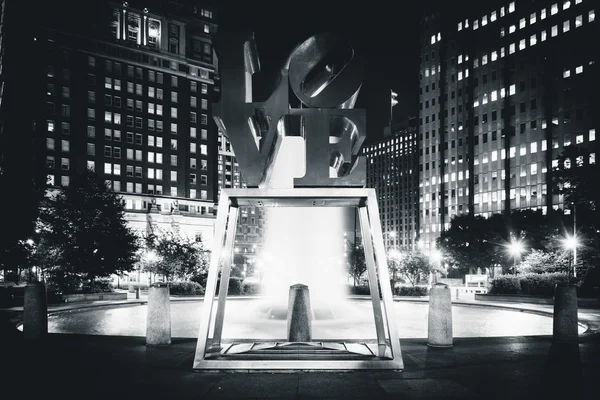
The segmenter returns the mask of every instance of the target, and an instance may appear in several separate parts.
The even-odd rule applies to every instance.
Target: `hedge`
[[[493,294],[511,294],[536,295],[553,297],[556,284],[566,284],[568,281],[568,276],[566,273],[556,272],[554,273],[546,273],[540,274],[534,273],[530,273],[515,275],[503,275],[495,277],[490,283],[488,293]]]
[[[395,288],[393,294],[397,296],[427,296],[428,292],[428,288],[424,286],[401,286]],[[349,286],[348,291],[349,295],[370,295],[370,289],[368,285],[360,285],[358,286]]]

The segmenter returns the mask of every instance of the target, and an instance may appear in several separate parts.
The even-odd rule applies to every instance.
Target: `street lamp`
[[[578,239],[576,235],[567,235],[563,240],[563,244],[566,249],[570,251],[569,260],[568,279],[570,284],[571,273],[575,278],[576,276],[575,267],[576,269],[575,261],[574,259],[572,264],[572,257],[574,257],[576,250],[579,245]]]
[[[524,248],[523,244],[521,240],[513,239],[509,245],[508,247],[509,251],[513,256],[514,257],[513,272],[516,276],[517,257],[519,257],[524,250]]]

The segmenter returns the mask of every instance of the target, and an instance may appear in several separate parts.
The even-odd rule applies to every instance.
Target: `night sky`
[[[218,21],[220,31],[254,31],[262,67],[261,75],[255,81],[255,100],[261,101],[261,91],[268,95],[273,76],[295,46],[314,34],[323,31],[338,32],[360,40],[366,51],[366,75],[356,107],[367,108],[368,126],[368,141],[373,140],[382,133],[383,126],[388,124],[389,112],[389,89],[397,91],[399,103],[394,109],[394,121],[417,115],[418,99],[419,21],[423,11],[422,1],[411,5],[411,10],[403,10],[400,3],[392,3],[382,8],[371,6],[353,6],[348,3],[326,1],[264,2],[220,0],[206,3],[213,4],[219,10]],[[363,5],[370,3],[358,2],[353,4]]]

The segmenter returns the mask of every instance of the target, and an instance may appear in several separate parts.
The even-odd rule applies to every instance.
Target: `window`
[[[171,86],[173,87],[177,87],[178,85],[178,81],[177,76],[173,76],[172,74],[171,79]]]
[[[61,143],[61,148],[63,152],[69,152],[70,148],[70,142],[67,140],[62,140]]]
[[[530,24],[532,24],[536,23],[536,14],[535,12],[530,15]]]
[[[521,18],[519,22],[519,29],[522,29],[526,27],[526,18]]]
[[[170,164],[173,166],[177,166],[177,155],[171,155],[170,158]]]
[[[172,123],[170,124],[171,128],[171,133],[173,134],[177,134],[178,130],[177,128],[177,124],[176,123]]]
[[[576,28],[582,26],[583,21],[583,17],[582,15],[578,15],[575,20],[575,26]]]
[[[530,46],[533,46],[537,44],[537,36],[538,35],[535,34],[531,35],[530,40]]]
[[[63,87],[62,89],[62,93],[63,97],[68,99],[69,97],[70,99],[70,88],[66,87]]]
[[[558,27],[559,26],[555,25],[553,27],[552,25],[551,32],[551,36],[553,37],[557,36],[558,32]]]
[[[575,73],[577,74],[581,74],[583,71],[583,66],[578,66],[577,68],[576,66]]]
[[[590,142],[595,140],[595,129],[590,129],[589,132],[589,140]]]
[[[570,29],[570,21],[568,20],[563,22],[563,33],[568,32]]]
[[[204,125],[208,125],[208,118],[207,114],[201,114],[201,124]]]
[[[208,137],[207,130],[207,129],[201,129],[201,140],[208,140],[207,135]]]
[[[190,122],[193,123],[197,123],[197,116],[196,112],[190,112]]]
[[[190,142],[190,153],[194,154],[195,152],[196,154],[196,147],[197,149],[196,143],[192,142]]]
[[[196,138],[196,128],[194,127],[190,127],[190,137],[192,138]]]
[[[201,93],[203,94],[207,94],[208,90],[208,85],[203,83],[201,85]]]
[[[555,15],[558,11],[558,4],[556,3],[551,6],[551,15]]]
[[[207,145],[203,144],[200,145],[201,152],[199,152],[203,155],[207,155],[208,154],[207,149]]]
[[[177,148],[177,140],[175,139],[171,139],[171,150],[176,150]]]
[[[177,118],[177,108],[173,107],[171,107],[171,117],[173,118]]]
[[[591,10],[590,12],[589,10],[588,18],[588,22],[593,22],[595,19],[595,10]]]
[[[177,171],[171,171],[170,174],[170,179],[172,182],[176,182],[177,180]]]
[[[178,96],[177,92],[171,91],[171,102],[176,103],[178,102]]]
[[[87,154],[92,156],[95,155],[95,144],[91,143],[87,143]]]
[[[196,174],[190,174],[190,183],[192,184],[196,184]]]
[[[95,138],[95,127],[93,126],[87,126],[87,137],[91,138]]]

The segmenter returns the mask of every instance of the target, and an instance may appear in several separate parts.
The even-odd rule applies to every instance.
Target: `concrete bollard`
[[[140,299],[140,292],[141,290],[138,286],[135,290],[136,299],[140,300],[138,299]]]
[[[453,347],[452,317],[452,310],[451,293],[450,289],[447,285],[438,283],[431,288],[429,296],[428,334],[428,340],[427,345],[433,347]]]
[[[287,320],[287,333],[288,341],[293,342],[310,342],[312,338],[312,329],[311,325],[312,315],[310,300],[310,294],[308,286],[301,284],[297,284],[290,286],[289,293]]]
[[[570,285],[562,286],[556,285],[554,295],[553,333],[553,341],[559,343],[578,343],[578,319],[577,296],[576,285]]]
[[[132,283],[128,284],[128,291],[129,293],[133,293],[134,291],[134,287]]]
[[[168,284],[163,282],[153,283],[149,289],[147,308],[147,320],[146,343],[149,346],[154,346],[167,345],[171,343],[171,327],[170,304],[170,296]]]
[[[39,282],[31,282],[26,285],[24,296],[23,321],[23,337],[28,340],[38,340],[44,338],[48,332],[48,325],[47,302],[46,288],[44,284]]]

